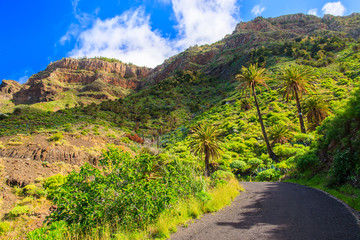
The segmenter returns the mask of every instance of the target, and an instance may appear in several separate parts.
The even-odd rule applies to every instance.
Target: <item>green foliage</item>
[[[300,172],[304,172],[307,170],[315,171],[319,166],[320,164],[319,158],[317,155],[316,151],[310,151],[302,155],[298,155],[295,159],[296,163],[296,167]]]
[[[68,238],[66,238],[66,234],[68,231],[68,227],[65,221],[58,221],[50,224],[50,225],[39,228],[32,231],[27,234],[27,239],[32,240],[36,240],[40,239],[47,240],[64,240]]]
[[[10,223],[8,222],[0,222],[0,236],[3,236],[4,235],[11,230]]]
[[[125,153],[116,148],[111,148],[104,153],[101,162],[103,167],[102,171],[87,164],[82,167],[79,173],[73,172],[66,178],[66,182],[60,186],[59,190],[54,195],[54,203],[59,207],[50,215],[51,222],[63,220],[70,224],[79,224],[82,229],[90,228],[98,225],[102,225],[108,222],[116,222],[128,228],[140,227],[151,222],[165,209],[175,203],[178,199],[201,191],[202,187],[202,183],[195,179],[194,173],[190,166],[186,166],[178,161],[173,161],[164,165],[162,160],[150,155],[144,154],[133,158],[127,153]]]
[[[56,133],[49,138],[49,141],[52,141],[56,142],[62,140],[64,138],[63,134],[59,132],[60,133]]]
[[[47,192],[47,196],[49,199],[53,199],[55,194],[61,186],[66,180],[66,177],[61,174],[58,174],[47,178],[43,180],[43,186],[44,188]]]
[[[28,214],[30,210],[30,207],[26,205],[23,206],[19,205],[17,206],[16,206],[11,210],[9,212],[9,217],[12,218],[17,217],[21,215]]]
[[[191,140],[189,144],[189,147],[194,154],[200,156],[204,155],[205,161],[205,176],[209,176],[209,159],[216,159],[220,157],[221,148],[219,144],[220,141],[217,127],[214,127],[208,124],[199,125],[193,129],[194,133],[191,137]]]
[[[247,166],[246,162],[238,160],[235,160],[230,163],[230,167],[233,171],[238,172],[236,171],[240,171],[240,172],[245,170],[247,167]]]
[[[211,176],[211,179],[214,180],[221,180],[230,181],[233,177],[234,179],[234,174],[230,172],[221,170],[217,170],[219,171],[215,171]]]
[[[343,150],[335,152],[333,163],[329,173],[333,180],[337,184],[343,184],[348,182],[355,183],[357,182],[356,176],[360,176],[360,165],[359,160],[360,162],[360,156],[354,156],[351,150],[349,149],[345,149],[347,150]]]
[[[280,176],[281,178],[281,173],[278,171],[274,169],[267,169],[263,171],[262,171],[257,174],[256,179],[258,181],[274,181],[279,180]]]

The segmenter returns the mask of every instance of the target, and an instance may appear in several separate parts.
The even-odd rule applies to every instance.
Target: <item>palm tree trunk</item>
[[[268,153],[270,157],[273,161],[277,162],[278,158],[278,157],[272,150],[271,146],[270,146],[268,138],[265,130],[265,126],[264,126],[262,117],[258,103],[256,95],[255,88],[253,85],[252,88],[254,99],[258,114],[259,120],[261,127],[265,142],[267,147]]]
[[[300,102],[297,90],[295,90],[296,103],[298,111],[298,115],[300,124],[301,130],[302,133],[306,134],[306,131],[303,119],[303,115],[301,109]]]
[[[210,165],[209,162],[209,156],[207,147],[205,147],[205,174],[204,172],[205,177],[209,177],[210,176],[210,172],[209,165]]]

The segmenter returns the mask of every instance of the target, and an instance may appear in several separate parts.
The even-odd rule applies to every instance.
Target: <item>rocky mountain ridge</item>
[[[147,84],[155,84],[172,75],[176,72],[186,70],[201,71],[210,76],[225,79],[231,78],[246,61],[250,51],[259,47],[265,46],[273,42],[284,42],[307,37],[329,37],[333,36],[358,39],[360,35],[360,13],[354,13],[348,16],[342,17],[326,15],[322,18],[310,15],[300,14],[287,15],[274,18],[268,18],[258,17],[251,21],[238,23],[234,31],[223,39],[211,45],[194,46],[166,60],[160,65],[153,69],[123,63],[117,60],[104,58],[94,59],[76,59],[66,58],[50,64],[45,70],[31,76],[27,83],[21,86],[12,83],[10,93],[3,93],[9,91],[9,83],[0,86],[0,98],[11,100],[16,104],[31,104],[41,102],[46,102],[61,99],[65,92],[72,92],[73,96],[79,102],[91,103],[94,99],[101,100],[115,99],[127,95],[130,91],[138,89]]]
[[[59,94],[65,92],[75,90],[76,97],[88,97],[102,100],[119,98],[125,95],[124,91],[137,89],[143,85],[143,80],[149,73],[151,69],[146,67],[140,67],[120,62],[110,62],[100,59],[77,59],[66,58],[49,64],[45,70],[31,76],[25,84],[21,85],[12,83],[10,91],[9,82],[5,80],[5,84],[0,85],[0,92],[7,93],[6,98],[13,101],[16,105],[21,104],[31,104],[41,102],[47,102],[59,99]]]

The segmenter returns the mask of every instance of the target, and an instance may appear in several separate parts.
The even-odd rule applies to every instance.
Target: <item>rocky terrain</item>
[[[16,105],[23,104],[30,104],[42,102],[47,102],[61,99],[64,95],[61,93],[71,92],[77,99],[76,103],[82,102],[81,97],[87,97],[104,100],[109,99],[114,99],[125,96],[129,90],[133,90],[137,89],[143,85],[143,80],[149,73],[151,69],[144,67],[139,67],[119,62],[111,62],[101,59],[83,59],[79,60],[75,59],[66,58],[50,64],[45,70],[31,76],[25,85],[14,84],[13,81],[4,81],[0,88],[2,99],[12,100]]]
[[[22,87],[22,85],[16,81],[12,80],[3,80],[1,84],[0,85],[0,100],[9,100],[13,99],[13,94],[19,91]]]

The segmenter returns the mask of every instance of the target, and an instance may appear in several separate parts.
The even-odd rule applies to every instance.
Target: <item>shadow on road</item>
[[[243,183],[247,192],[241,196],[243,205],[241,207],[241,211],[236,214],[237,216],[229,221],[220,221],[216,222],[217,226],[225,226],[248,231],[239,231],[242,232],[251,233],[258,236],[266,236],[267,239],[352,239],[360,240],[360,231],[355,221],[350,221],[353,217],[342,204],[330,198],[325,194],[316,190],[289,183]]]

